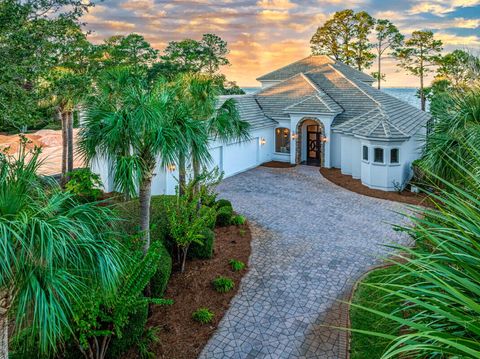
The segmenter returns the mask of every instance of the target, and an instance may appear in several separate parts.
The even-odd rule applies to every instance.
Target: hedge
[[[224,199],[221,199],[217,201],[215,205],[217,209],[219,209],[223,207],[229,207],[233,209],[232,203],[228,200]]]

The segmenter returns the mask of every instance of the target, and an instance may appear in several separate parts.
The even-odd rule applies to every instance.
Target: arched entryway
[[[324,166],[325,160],[325,129],[322,122],[315,118],[305,118],[298,122],[296,130],[297,137],[296,146],[296,163],[299,164],[301,163],[320,167]]]

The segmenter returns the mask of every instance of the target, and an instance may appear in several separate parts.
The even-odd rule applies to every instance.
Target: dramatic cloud
[[[274,69],[306,56],[310,53],[310,39],[317,28],[322,24],[336,11],[348,8],[359,10],[365,10],[377,18],[384,18],[393,21],[407,37],[415,30],[426,29],[434,31],[437,37],[444,42],[446,52],[456,48],[467,48],[473,51],[480,51],[480,0],[278,0],[103,0],[85,16],[86,28],[92,31],[90,37],[92,41],[99,42],[109,36],[134,32],[142,35],[156,48],[163,50],[169,41],[187,38],[200,39],[203,33],[212,32],[228,41],[230,50],[229,58],[232,65],[222,69],[228,78],[236,81],[243,86],[258,86],[255,78]],[[387,86],[414,86],[417,80],[406,75],[392,59],[387,59],[384,68],[387,73]]]

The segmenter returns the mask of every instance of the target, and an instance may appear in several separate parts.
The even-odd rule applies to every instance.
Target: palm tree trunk
[[[150,216],[151,194],[151,190],[152,176],[148,175],[143,178],[141,183],[139,192],[140,210],[140,222],[141,230],[143,234],[144,243],[143,250],[145,256],[150,246]]]
[[[68,143],[67,118],[66,120],[67,114],[63,111],[61,111],[60,114],[61,123],[62,131],[62,164],[61,183],[62,187],[64,186],[66,181],[67,165]]]
[[[74,112],[70,111],[67,114],[67,147],[68,151],[67,160],[67,171],[69,172],[73,171],[73,113]]]
[[[197,181],[200,175],[200,163],[196,160],[192,160],[193,166],[193,172],[194,180]],[[195,182],[194,191],[195,195],[196,194],[199,192],[200,188],[200,184],[197,182]]]
[[[180,154],[179,159],[179,195],[184,195],[186,184],[186,158],[184,154]]]
[[[9,340],[8,329],[9,324],[8,321],[8,315],[9,299],[7,293],[0,293],[0,359],[9,359],[9,348],[8,344]]]

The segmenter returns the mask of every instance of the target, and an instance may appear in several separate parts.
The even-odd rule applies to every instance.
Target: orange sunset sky
[[[117,34],[137,33],[143,35],[155,48],[162,50],[169,41],[188,38],[199,39],[203,33],[216,33],[228,42],[230,50],[229,58],[231,65],[222,69],[229,79],[235,81],[241,86],[259,86],[255,78],[270,71],[306,56],[310,53],[309,41],[318,26],[336,11],[348,8],[367,11],[376,18],[385,18],[393,21],[407,37],[414,30],[426,29],[434,31],[437,38],[444,42],[446,52],[459,47],[478,54],[480,47],[480,0],[309,0],[305,1],[283,0],[200,0],[194,1],[180,0],[172,1],[150,0],[106,0],[100,2],[84,16],[85,28],[91,31],[90,39],[95,42],[101,42],[104,38]],[[418,79],[405,75],[392,59],[386,59],[384,69],[387,75],[386,87],[417,87]]]

